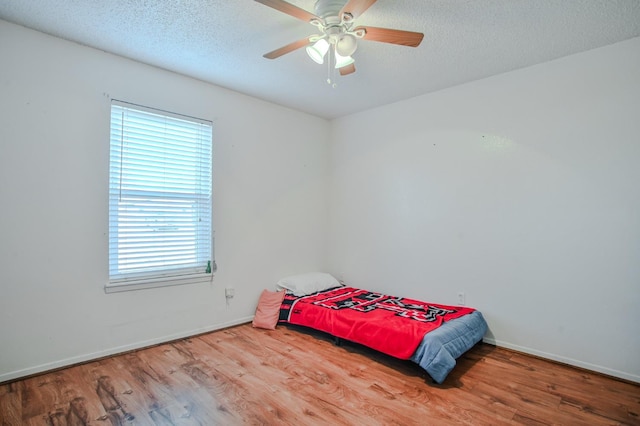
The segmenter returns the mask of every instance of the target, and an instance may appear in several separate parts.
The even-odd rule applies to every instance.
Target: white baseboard
[[[573,366],[619,378],[638,383],[640,383],[640,376],[620,371],[597,365],[541,351],[530,348],[517,345],[507,342],[484,337],[483,342],[508,349],[524,353],[555,361]]]
[[[122,353],[192,336],[213,331],[253,321],[253,316],[249,316],[231,321],[217,324],[188,331],[160,337],[100,351],[64,359],[27,368],[11,372],[0,374],[0,383],[56,369],[90,361]]]

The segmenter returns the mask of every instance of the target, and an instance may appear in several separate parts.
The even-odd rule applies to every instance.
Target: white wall
[[[465,291],[467,304],[481,309],[490,326],[489,342],[640,382],[640,169],[640,37],[628,41],[346,117],[333,122],[331,162],[329,264],[333,272],[356,286],[455,305],[457,291]]]
[[[197,81],[0,21],[0,381],[119,351],[250,320],[262,288],[273,288],[278,278],[293,273],[326,268],[328,122]],[[218,271],[211,285],[192,285],[110,294],[102,289],[107,280],[107,236],[109,120],[110,98],[118,99],[212,120],[214,124],[214,217]],[[224,287],[236,287],[236,297],[226,307]]]

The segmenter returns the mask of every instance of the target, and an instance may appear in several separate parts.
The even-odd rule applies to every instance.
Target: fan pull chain
[[[333,66],[335,54],[334,56],[334,46],[332,45],[328,52],[327,63],[327,82],[331,87],[335,89],[337,87],[337,83],[335,81],[335,67]]]

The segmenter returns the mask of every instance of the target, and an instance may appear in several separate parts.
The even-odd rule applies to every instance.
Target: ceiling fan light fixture
[[[346,57],[350,56],[356,51],[357,47],[357,41],[355,36],[347,33],[342,36],[336,43],[336,52],[340,54],[341,56]]]
[[[334,87],[333,77],[336,73],[334,69],[339,69],[339,74],[343,76],[355,73],[355,68],[353,56],[358,46],[358,39],[414,47],[419,47],[425,35],[418,32],[376,27],[360,26],[355,26],[355,21],[378,0],[315,0],[315,14],[307,11],[285,0],[254,0],[257,2],[314,26],[318,29],[319,33],[293,42],[263,55],[266,59],[275,59],[306,46],[307,55],[315,62],[319,64],[326,64],[328,76],[327,81]]]
[[[335,68],[338,69],[352,64],[356,61],[350,56],[342,56],[336,49],[335,56]]]
[[[324,60],[324,57],[329,49],[330,46],[328,42],[325,38],[321,38],[313,44],[306,47],[307,53],[312,60],[319,64],[323,64]]]

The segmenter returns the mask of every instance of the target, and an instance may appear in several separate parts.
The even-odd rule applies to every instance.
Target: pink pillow
[[[252,323],[253,327],[268,329],[275,329],[279,316],[280,308],[285,295],[285,291],[274,292],[265,289],[260,296],[254,319]]]

